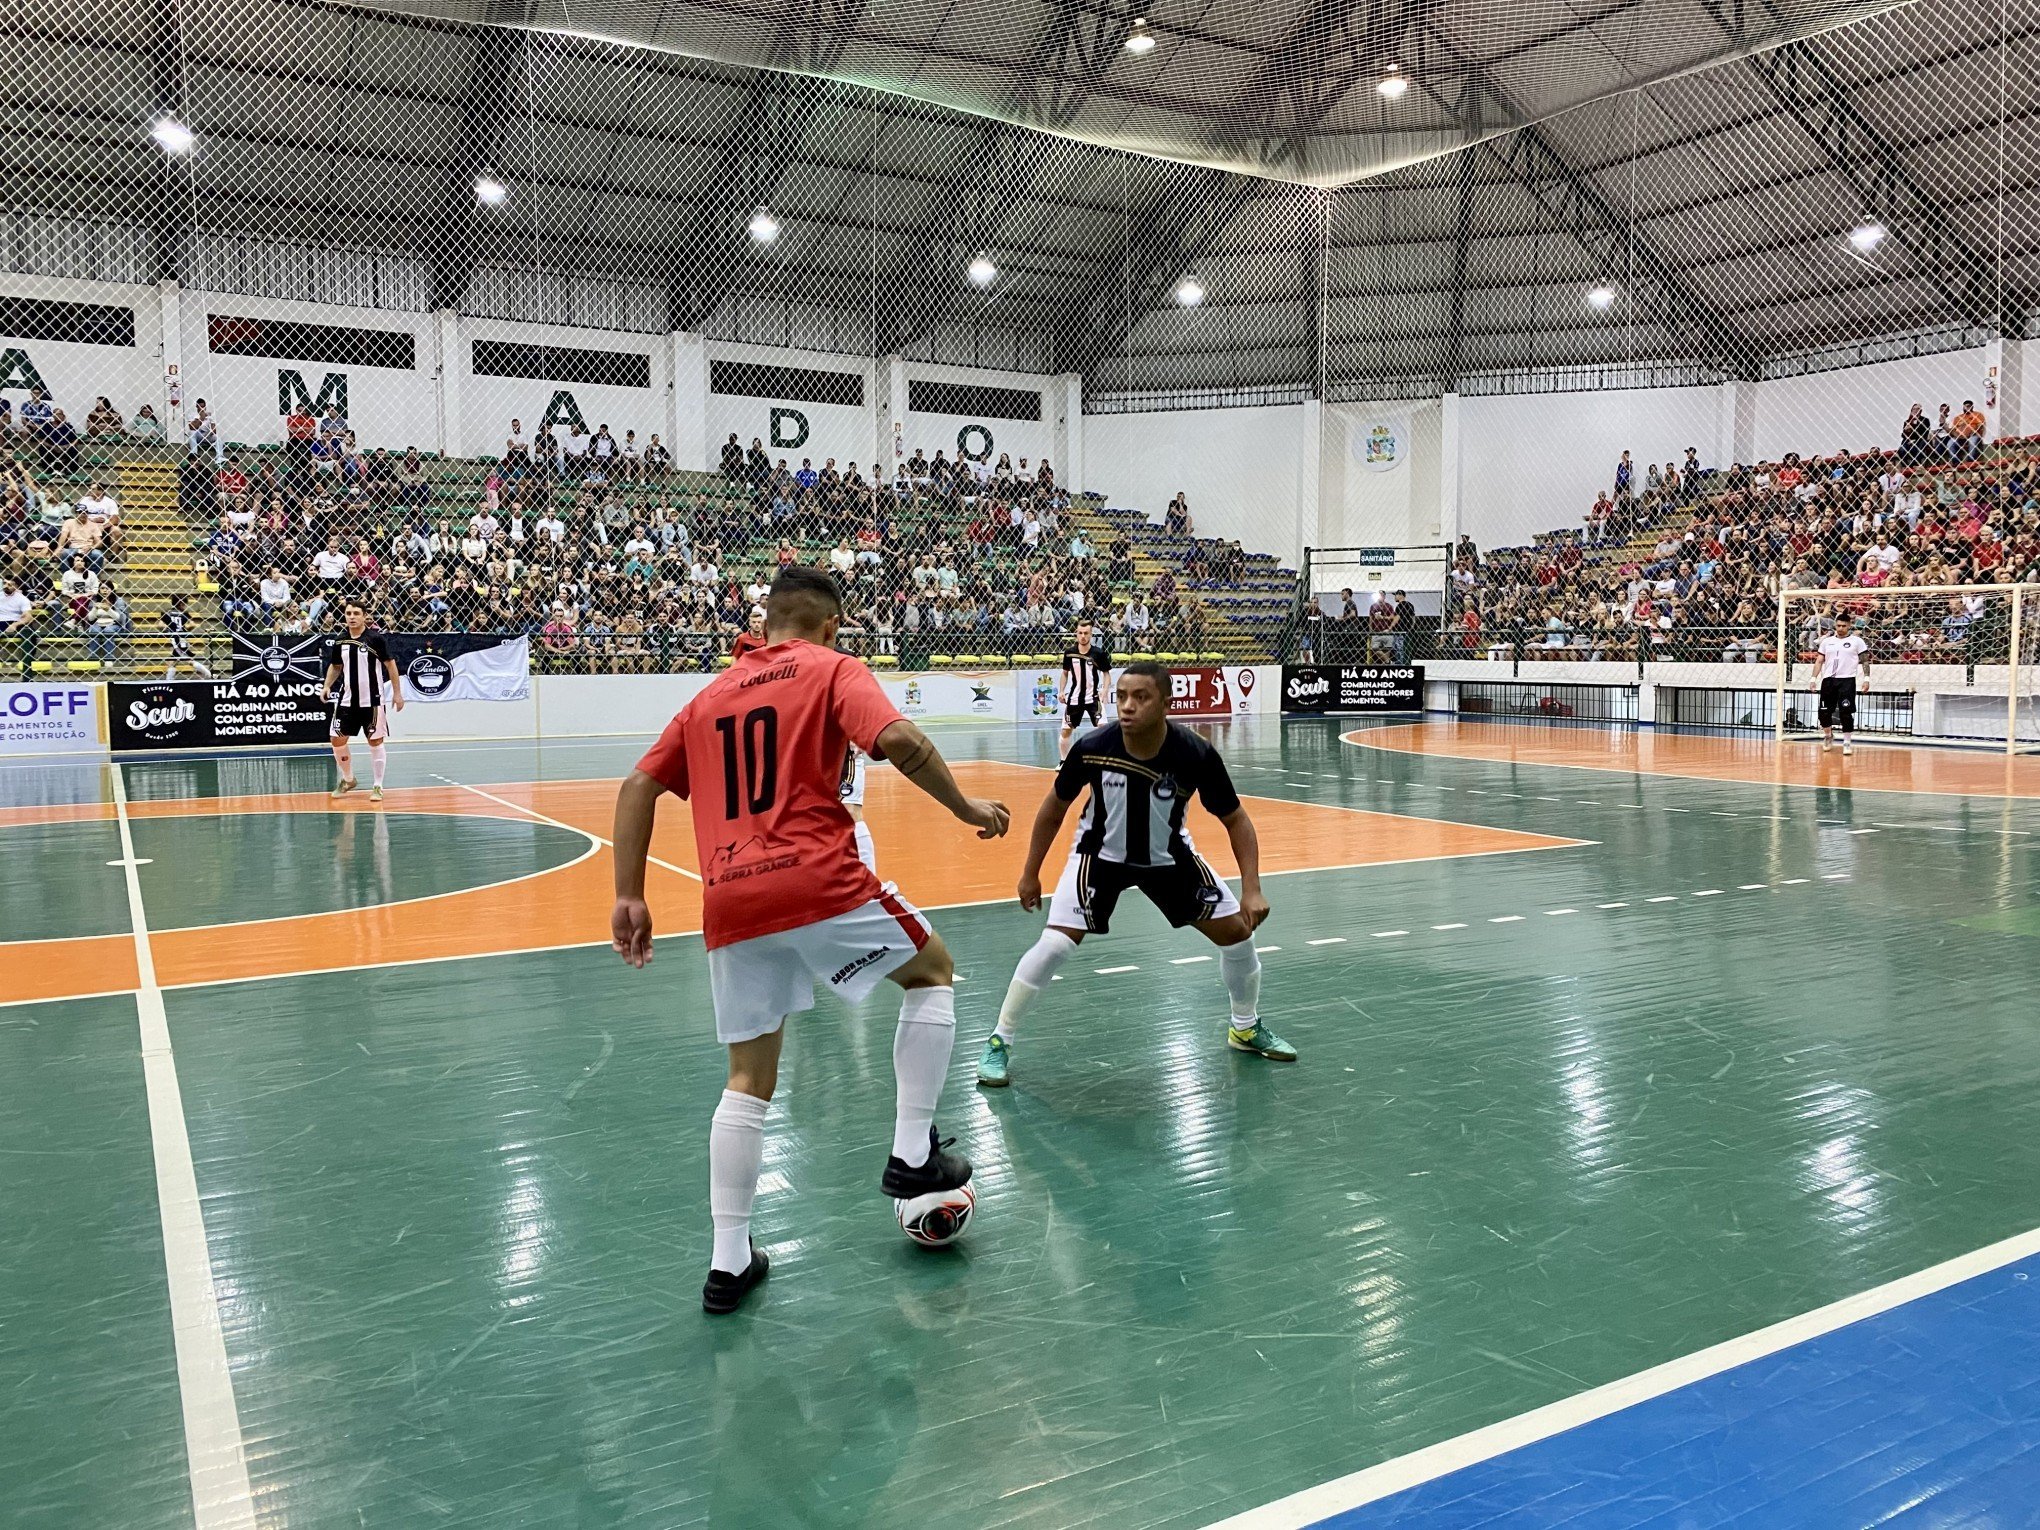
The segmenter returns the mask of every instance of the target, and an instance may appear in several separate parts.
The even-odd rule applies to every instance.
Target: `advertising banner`
[[[227,677],[189,681],[111,682],[108,689],[110,743],[115,752],[320,744],[328,738],[329,716],[323,696],[322,637],[234,635],[231,672]]]
[[[437,702],[461,700],[517,701],[530,696],[531,680],[529,639],[523,636],[453,633],[421,634],[389,633],[384,635],[392,659],[404,681],[406,701]]]
[[[903,716],[916,722],[950,722],[1014,718],[1016,677],[1012,672],[939,672],[879,676],[884,690]]]
[[[1287,715],[1326,715],[1423,710],[1424,671],[1422,666],[1388,666],[1283,665],[1280,711]]]
[[[0,756],[86,751],[102,748],[98,689],[89,684],[61,684],[0,682]]]
[[[1258,677],[1253,666],[1199,667],[1171,668],[1172,688],[1170,711],[1171,717],[1214,719],[1249,714],[1257,710],[1256,693]]]
[[[1016,720],[1021,723],[1059,722],[1062,716],[1060,697],[1061,672],[1057,669],[1035,668],[1016,673],[1015,680]]]

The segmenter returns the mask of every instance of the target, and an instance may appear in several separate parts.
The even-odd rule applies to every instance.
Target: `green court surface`
[[[1007,1092],[972,1087],[976,1048],[1039,921],[1009,903],[935,912],[959,963],[959,1043],[940,1121],[978,1165],[979,1216],[959,1249],[930,1255],[905,1244],[876,1185],[891,1124],[891,1003],[793,1021],[753,1228],[774,1273],[739,1317],[705,1319],[706,1129],[722,1082],[698,938],[674,935],[642,974],[596,946],[168,990],[165,1000],[257,1522],[265,1526],[1193,1526],[1560,1399],[2040,1225],[2039,804],[1654,778],[1374,752],[1310,723],[1215,727],[1243,792],[1584,839],[1567,848],[1273,877],[1262,1010],[1303,1055],[1287,1069],[1228,1052],[1217,968],[1141,904],[1083,950],[1026,1023]],[[134,999],[119,997],[0,1007],[0,1131],[13,1229],[0,1257],[0,1469],[22,1525],[192,1524]],[[586,839],[537,824],[392,816],[389,853],[336,870],[357,832],[320,813],[134,824],[152,929],[419,897],[571,861]],[[9,939],[127,930],[114,827],[0,829],[66,871],[2,904]],[[617,746],[393,749],[393,785],[616,776],[637,751]],[[316,758],[127,767],[132,797],[323,790],[330,767]],[[102,799],[103,767],[0,772],[0,802]],[[1053,736],[989,729],[940,735],[951,757],[1050,763]]]

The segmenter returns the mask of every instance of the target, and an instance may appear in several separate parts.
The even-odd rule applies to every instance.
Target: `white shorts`
[[[918,910],[889,889],[860,907],[820,922],[715,948],[707,953],[718,1040],[726,1045],[753,1039],[777,1030],[786,1016],[814,1008],[818,986],[826,986],[846,1003],[857,1004],[894,971],[914,958],[933,932]]]
[[[1119,896],[1128,889],[1139,889],[1174,928],[1230,916],[1242,909],[1235,891],[1193,850],[1189,862],[1150,867],[1134,867],[1073,850],[1049,905],[1048,926],[1099,934],[1107,933]]]

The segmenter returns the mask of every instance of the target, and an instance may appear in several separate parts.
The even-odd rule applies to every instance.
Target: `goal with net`
[[[2040,752],[2040,584],[1971,584],[1784,590],[1778,598],[1774,730],[1779,740],[1815,734],[1819,642],[1845,613],[1866,643],[1868,676],[1858,703],[1859,732],[2003,749],[2009,752]]]

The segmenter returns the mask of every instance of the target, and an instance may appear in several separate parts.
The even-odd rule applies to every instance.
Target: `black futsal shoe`
[[[752,1243],[750,1265],[739,1275],[711,1269],[702,1291],[702,1305],[705,1312],[715,1315],[725,1315],[736,1311],[750,1291],[767,1277],[770,1266],[769,1258]]]
[[[918,1166],[909,1166],[896,1156],[890,1156],[881,1182],[882,1193],[897,1200],[908,1200],[920,1196],[955,1189],[969,1182],[972,1176],[972,1165],[961,1154],[944,1151],[955,1139],[938,1139],[935,1127],[930,1127],[930,1152],[926,1161]]]

